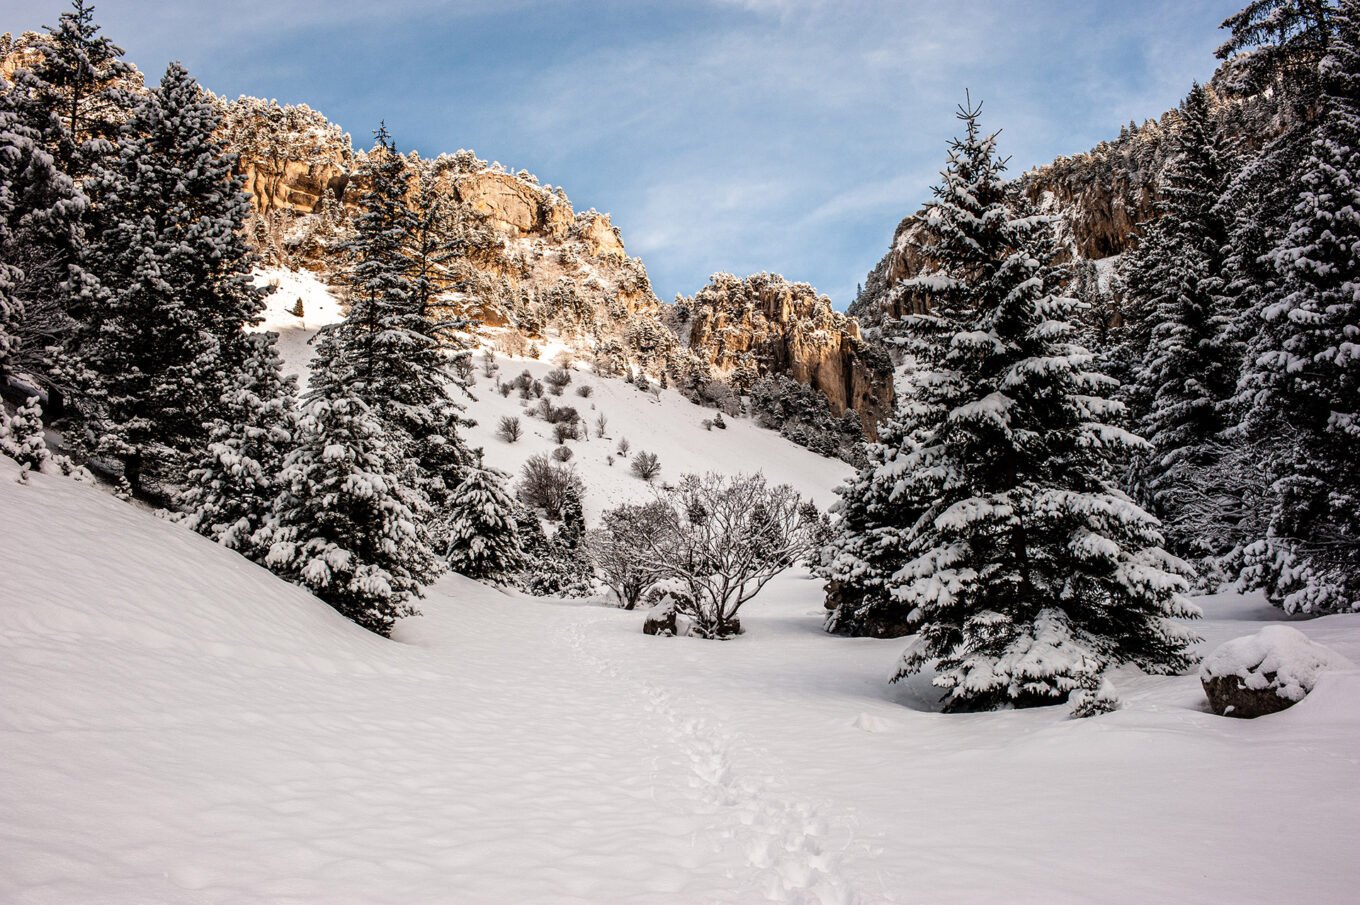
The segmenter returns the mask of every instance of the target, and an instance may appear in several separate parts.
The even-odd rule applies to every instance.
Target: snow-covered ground
[[[1062,707],[973,715],[936,714],[926,687],[885,683],[903,642],[836,638],[820,632],[820,592],[804,574],[786,574],[741,613],[748,634],[727,643],[643,636],[640,613],[505,594],[454,576],[443,579],[388,642],[354,627],[307,594],[190,532],[78,482],[43,474],[19,485],[13,463],[0,459],[0,701],[0,903],[515,903],[1138,903],[1355,902],[1354,840],[1360,829],[1360,672],[1332,672],[1293,710],[1249,722],[1208,714],[1196,678],[1120,677],[1124,711],[1071,721]],[[1204,599],[1206,647],[1284,619],[1260,601],[1228,595]],[[1290,623],[1353,661],[1360,660],[1360,619],[1342,616]]]
[[[573,452],[571,463],[583,477],[585,516],[593,522],[603,510],[620,503],[651,498],[652,487],[630,473],[630,458],[643,450],[658,455],[663,470],[656,482],[675,481],[682,473],[713,470],[728,474],[762,472],[773,483],[789,483],[824,509],[837,499],[832,491],[852,470],[846,463],[821,457],[746,419],[728,418],[726,430],[704,430],[701,422],[714,417],[715,410],[694,405],[675,391],[643,392],[622,380],[597,377],[582,364],[572,371],[573,381],[560,396],[548,396],[554,405],[576,407],[589,430],[590,438],[568,443]],[[549,453],[555,447],[550,424],[525,412],[538,404],[538,399],[521,400],[517,392],[503,398],[495,388],[527,369],[536,380],[553,370],[561,345],[545,344],[540,359],[517,358],[496,352],[497,375],[484,377],[482,352],[474,353],[473,399],[464,399],[468,415],[478,423],[464,434],[470,445],[484,449],[486,462],[516,477],[526,460],[536,454]],[[279,349],[288,371],[304,379],[312,354],[310,339],[322,325],[342,319],[339,305],[315,275],[274,269],[262,272],[259,282],[277,286],[268,299],[263,328],[280,332]],[[519,441],[510,445],[495,435],[502,416],[519,417],[524,434]],[[605,437],[596,436],[596,420],[602,413],[607,421]],[[617,454],[619,441],[627,439],[632,451],[627,458]],[[303,300],[303,319],[288,313],[298,298]],[[582,385],[592,387],[589,399],[577,394]]]

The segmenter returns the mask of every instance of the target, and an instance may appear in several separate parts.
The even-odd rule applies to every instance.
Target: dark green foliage
[[[74,356],[74,373],[80,392],[78,403],[90,426],[93,452],[120,459],[133,491],[142,491],[147,477],[176,481],[184,455],[206,441],[205,423],[213,416],[226,384],[243,365],[247,351],[242,328],[257,320],[263,295],[250,279],[254,256],[242,234],[249,206],[231,161],[214,135],[218,117],[210,99],[180,65],[171,64],[159,86],[142,97],[123,132],[118,156],[98,162],[91,180],[97,199],[82,260],[87,276],[87,320],[81,325]]]

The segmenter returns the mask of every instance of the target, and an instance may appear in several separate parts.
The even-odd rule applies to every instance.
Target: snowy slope
[[[1360,829],[1360,673],[1332,673],[1294,710],[1250,722],[1207,714],[1196,678],[1121,677],[1126,710],[1075,722],[1060,708],[972,715],[935,714],[922,686],[885,683],[903,642],[836,638],[821,633],[817,583],[789,573],[742,612],[748,634],[728,643],[644,637],[638,613],[507,595],[455,577],[443,579],[390,643],[355,628],[306,594],[203,539],[80,483],[41,474],[20,486],[13,463],[0,459],[0,544],[8,555],[0,580],[0,815],[0,903],[515,903],[1137,903],[1352,903],[1354,838]],[[1281,615],[1258,601],[1225,595],[1204,600],[1207,645],[1253,632]],[[1360,619],[1341,616],[1290,623],[1353,661],[1360,661]]]
[[[727,418],[728,430],[705,431],[700,423],[713,417],[715,410],[696,406],[672,390],[645,394],[621,379],[602,378],[579,368],[561,397],[550,397],[555,405],[575,407],[590,428],[590,440],[572,441],[573,463],[581,475],[586,489],[584,502],[587,518],[593,521],[602,511],[619,503],[650,498],[652,487],[630,474],[629,459],[616,455],[618,441],[627,438],[634,454],[643,450],[657,454],[663,466],[659,482],[673,481],[686,472],[714,470],[730,474],[760,471],[773,483],[789,483],[824,509],[836,500],[832,490],[852,471],[846,463],[821,457],[743,419]],[[516,358],[497,353],[498,374],[491,378],[483,376],[481,352],[474,355],[474,398],[466,401],[468,415],[479,423],[465,434],[470,445],[484,448],[486,462],[515,476],[529,456],[552,451],[551,424],[526,414],[517,393],[503,398],[496,390],[497,382],[508,382],[525,369],[539,380],[551,369],[559,347],[548,344],[540,359]],[[325,285],[312,274],[271,269],[262,273],[259,281],[279,286],[269,297],[263,328],[280,332],[280,352],[288,372],[304,377],[312,353],[308,342],[319,328],[344,316]],[[519,417],[525,434],[516,444],[508,444],[494,436],[501,416]],[[606,437],[595,436],[595,420],[602,413],[607,419]],[[304,319],[288,313],[298,297],[304,301]],[[590,399],[576,395],[582,384],[593,388]]]

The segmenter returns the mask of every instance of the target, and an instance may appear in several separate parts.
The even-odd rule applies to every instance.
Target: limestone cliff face
[[[714,381],[728,381],[743,363],[758,376],[785,375],[820,392],[834,416],[855,409],[869,437],[891,406],[891,379],[885,356],[862,338],[857,321],[836,313],[813,288],[764,273],[744,280],[724,275],[678,307],[662,303],[654,294],[642,262],[628,255],[623,240],[607,214],[574,210],[563,189],[543,184],[526,171],[511,172],[466,150],[429,159],[408,154],[413,199],[420,186],[432,187],[452,217],[460,253],[449,265],[456,288],[445,301],[449,308],[475,318],[510,350],[524,350],[551,335],[606,372],[636,369],[667,378],[708,404],[719,404],[703,390]],[[221,102],[223,138],[238,157],[256,213],[255,234],[262,253],[274,263],[338,274],[351,208],[363,189],[361,172],[367,152],[352,149],[349,136],[314,110],[243,98]]]
[[[729,376],[746,367],[759,376],[783,374],[822,393],[835,416],[855,409],[868,436],[875,437],[878,423],[892,408],[891,368],[885,355],[865,342],[856,320],[834,311],[829,300],[807,283],[791,283],[780,276],[764,273],[742,278],[719,273],[695,296],[679,302],[688,315],[688,348],[711,365],[716,374]]]

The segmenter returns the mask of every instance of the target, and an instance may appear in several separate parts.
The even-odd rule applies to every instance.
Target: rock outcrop
[[[718,274],[695,296],[677,302],[688,322],[688,348],[712,366],[715,374],[729,378],[745,368],[756,376],[785,375],[822,393],[836,417],[852,409],[859,415],[866,435],[876,436],[877,425],[892,407],[892,373],[887,357],[864,340],[858,322],[833,310],[829,299],[806,283],[792,283],[777,275],[765,273],[739,278],[730,274]]]
[[[526,171],[512,172],[464,150],[430,159],[408,154],[413,193],[430,186],[446,205],[461,252],[451,263],[449,307],[492,328],[510,351],[524,351],[551,333],[605,372],[638,369],[675,382],[698,401],[722,407],[726,403],[707,393],[715,381],[730,381],[739,369],[756,377],[784,376],[818,391],[836,418],[853,408],[870,438],[892,404],[890,367],[886,356],[862,337],[857,321],[839,314],[811,287],[764,273],[744,280],[725,274],[677,307],[656,298],[642,262],[628,255],[619,232],[608,216],[593,209],[577,213],[562,189],[543,184]],[[367,152],[352,149],[349,136],[311,108],[244,98],[221,102],[222,137],[237,155],[256,214],[255,234],[263,255],[273,263],[328,273],[340,268],[338,252],[348,229],[348,212],[363,187],[357,183]]]

